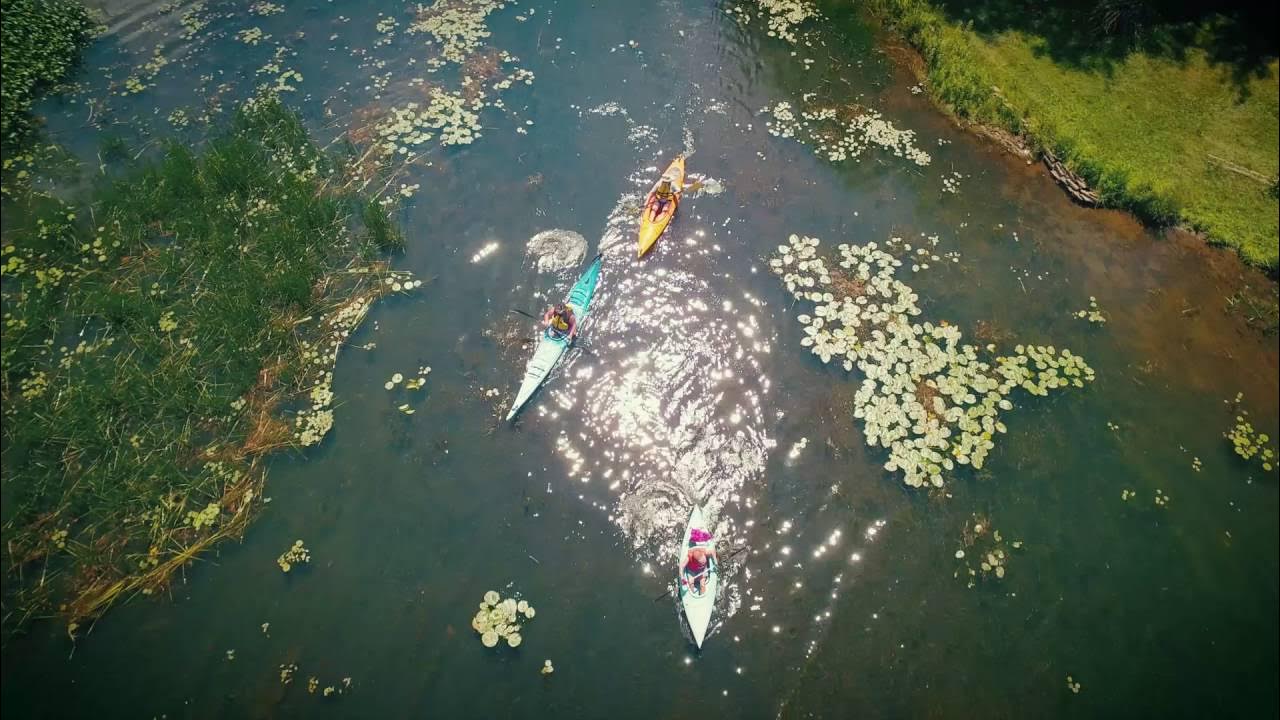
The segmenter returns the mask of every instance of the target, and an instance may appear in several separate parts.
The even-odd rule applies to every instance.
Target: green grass
[[[298,119],[275,101],[259,100],[239,113],[231,128],[198,153],[174,143],[161,158],[102,188],[81,208],[26,189],[5,195],[0,300],[4,311],[0,363],[3,385],[3,516],[6,626],[20,625],[25,618],[62,612],[69,620],[94,615],[123,595],[160,589],[171,572],[217,541],[238,534],[261,505],[263,474],[258,460],[268,451],[319,443],[332,421],[331,369],[346,334],[361,321],[370,303],[404,278],[381,263],[358,265],[399,241],[381,205],[343,191],[337,164],[313,144]]]
[[[1048,26],[1079,38],[1095,33],[1084,16],[1065,13],[1022,25],[977,17],[976,30],[928,0],[872,0],[871,9],[924,54],[931,93],[961,116],[1023,134],[1036,146],[1050,149],[1098,189],[1105,205],[1129,209],[1147,221],[1159,224],[1180,222],[1204,233],[1213,242],[1235,247],[1244,259],[1275,274],[1280,260],[1277,199],[1270,188],[1280,166],[1280,97],[1277,62],[1272,57],[1243,74],[1227,63],[1212,62],[1208,51],[1189,43],[1176,49],[1146,52],[1143,44],[1117,51],[1113,42],[1099,39],[1095,48],[1061,49],[1061,38],[1046,36]]]

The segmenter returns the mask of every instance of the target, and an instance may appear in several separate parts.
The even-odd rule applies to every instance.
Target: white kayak
[[[677,580],[680,591],[680,601],[694,638],[696,646],[700,649],[705,637],[714,609],[719,577],[719,567],[713,559],[706,569],[706,584],[702,593],[696,592],[692,582],[696,575],[687,570]],[[715,541],[714,537],[701,543],[692,543],[692,532],[695,528],[711,532],[700,506],[695,506],[690,515],[677,561],[677,567],[691,548],[697,546],[713,550]]]

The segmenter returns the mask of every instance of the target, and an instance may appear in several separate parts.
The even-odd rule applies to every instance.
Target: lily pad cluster
[[[913,248],[895,237],[886,247],[873,242],[863,246],[840,244],[838,269],[830,269],[818,253],[819,239],[792,235],[770,260],[770,267],[796,299],[813,304],[813,314],[799,313],[796,320],[805,326],[801,343],[825,363],[835,361],[847,371],[858,370],[864,378],[855,395],[853,416],[863,421],[867,444],[889,450],[885,470],[901,473],[910,487],[943,486],[945,474],[964,464],[980,469],[994,446],[994,436],[1007,431],[998,414],[1014,407],[1008,398],[1016,389],[1041,397],[1058,388],[1081,387],[1095,375],[1084,359],[1068,350],[1051,346],[1017,345],[1012,354],[998,355],[994,343],[981,348],[963,342],[960,329],[947,323],[919,322],[919,295],[895,276],[904,263],[893,252],[910,253]]]
[[[1095,296],[1090,296],[1088,308],[1079,310],[1074,313],[1074,316],[1080,319],[1087,319],[1090,323],[1097,324],[1104,324],[1108,321],[1106,317],[1100,310]]]
[[[794,45],[799,41],[795,30],[805,22],[819,17],[819,12],[813,3],[802,0],[755,0],[754,12],[746,3],[726,8],[726,12],[744,25],[748,25],[753,17],[765,20],[768,28],[767,36],[779,38]]]
[[[497,591],[486,591],[477,613],[472,620],[472,627],[480,636],[482,644],[489,648],[495,647],[500,639],[504,639],[511,648],[518,647],[522,641],[520,621],[527,622],[536,616],[536,610],[524,600],[518,600],[512,596],[503,600]]]
[[[1231,441],[1236,454],[1247,461],[1257,461],[1265,471],[1270,472],[1275,468],[1276,450],[1267,434],[1258,432],[1248,419],[1248,411],[1240,411],[1235,418],[1235,425],[1223,436]]]
[[[359,113],[360,121],[351,128],[352,140],[366,150],[357,173],[367,179],[389,170],[394,178],[414,162],[423,160],[431,149],[472,144],[482,136],[481,113],[487,108],[507,110],[500,94],[518,84],[533,85],[534,72],[514,66],[520,60],[509,52],[486,46],[486,39],[492,34],[486,24],[489,14],[515,3],[484,0],[440,0],[417,8],[415,19],[407,26],[407,34],[427,35],[436,51],[422,63],[427,75],[407,78],[402,87],[388,88],[393,79],[391,71],[370,76],[376,99],[384,93],[400,96],[411,93],[426,100],[412,100],[387,107],[372,105]],[[397,24],[393,18],[381,18],[375,27],[380,36],[374,47],[389,44]],[[409,198],[415,193],[402,182],[399,194]],[[373,68],[382,69],[386,61],[369,58]],[[526,126],[518,126],[517,133],[527,134]]]
[[[282,571],[286,573],[290,572],[294,565],[308,564],[311,558],[309,551],[304,545],[303,540],[299,539],[287,550],[278,557],[277,562]]]
[[[464,62],[468,55],[479,49],[487,37],[491,34],[486,24],[487,16],[494,11],[505,7],[507,3],[493,0],[438,0],[428,6],[420,6],[415,19],[408,29],[409,33],[422,33],[428,35],[441,46],[440,56],[443,60],[458,63]]]
[[[1003,580],[1008,572],[1008,563],[1015,550],[1020,550],[1023,544],[1021,540],[1006,541],[999,530],[992,527],[990,520],[982,516],[974,515],[966,524],[961,534],[960,547],[954,554],[960,565],[952,576],[965,579],[968,588],[973,588],[981,580]]]
[[[774,105],[763,108],[761,112],[767,116],[766,129],[774,136],[793,139],[814,147],[821,156],[834,163],[858,158],[868,149],[876,147],[921,166],[930,165],[932,158],[928,153],[915,145],[916,135],[912,130],[899,129],[873,109],[857,106],[833,107],[817,107],[797,112],[790,102],[780,101]]]

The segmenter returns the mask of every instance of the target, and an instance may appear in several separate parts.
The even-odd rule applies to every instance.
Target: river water
[[[795,44],[768,35],[762,17],[743,22],[733,3],[595,1],[512,4],[487,14],[488,46],[510,52],[536,79],[515,84],[481,114],[482,138],[470,145],[431,149],[396,180],[418,188],[397,212],[409,245],[397,264],[428,281],[418,295],[381,303],[353,341],[336,368],[336,428],[318,449],[271,463],[268,510],[243,539],[188,567],[167,600],[140,599],[113,610],[73,646],[60,627],[39,623],[4,648],[3,711],[25,717],[734,717],[921,717],[1276,716],[1280,545],[1276,478],[1237,459],[1222,434],[1232,425],[1237,392],[1260,430],[1277,437],[1277,347],[1225,310],[1227,295],[1268,281],[1192,238],[1147,232],[1123,214],[1076,208],[1041,172],[966,135],[935,110],[865,22],[844,6],[799,27]],[[423,97],[418,79],[441,48],[409,30],[414,8],[388,1],[353,3],[310,1],[270,6],[120,3],[107,7],[109,31],[89,49],[76,92],[44,103],[50,134],[96,168],[102,138],[117,136],[145,152],[168,135],[199,143],[206,108],[231,106],[290,68],[303,76],[283,96],[324,142],[342,138],[367,112]],[[791,297],[768,269],[767,256],[792,233],[857,244],[934,237],[947,259],[910,280],[927,318],[956,324],[984,342],[1057,344],[1086,357],[1096,382],[1044,398],[1020,397],[985,468],[955,473],[942,492],[907,489],[850,416],[857,378],[808,354]],[[512,426],[499,422],[522,374],[532,324],[509,309],[536,311],[568,290],[578,266],[540,272],[525,243],[552,228],[576,231],[607,258],[582,345]],[[761,109],[779,102],[856,104],[879,113],[933,158],[926,167],[872,145],[857,158],[831,164],[802,142],[769,134]],[[678,537],[692,502],[705,502],[721,537],[748,550],[731,559],[705,648],[695,651],[667,589]],[[632,252],[638,198],[676,152],[706,184],[687,196],[669,232],[642,262]],[[488,589],[518,593],[538,607],[520,648],[483,649],[468,622]],[[956,551],[975,522],[1020,540],[1003,579],[970,586]],[[425,365],[433,369],[412,417],[395,410],[407,396],[382,384]],[[312,550],[311,566],[284,576],[273,560],[298,537]],[[1102,326],[1072,316],[1093,296],[1108,318]],[[313,675],[322,687],[351,685],[329,699],[305,689]],[[154,86],[120,95],[131,74]],[[139,71],[158,48],[169,64]],[[280,665],[297,664],[293,683],[281,684]]]

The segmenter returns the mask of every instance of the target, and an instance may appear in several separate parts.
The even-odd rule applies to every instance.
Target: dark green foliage
[[[404,239],[398,228],[391,221],[386,209],[375,200],[371,199],[360,205],[361,218],[368,239],[378,248],[383,251],[402,251],[404,247]]]
[[[79,49],[90,36],[93,25],[83,5],[76,0],[0,0],[0,78],[0,128],[4,153],[8,156],[30,129],[28,110],[42,88],[61,80],[74,63]]]

